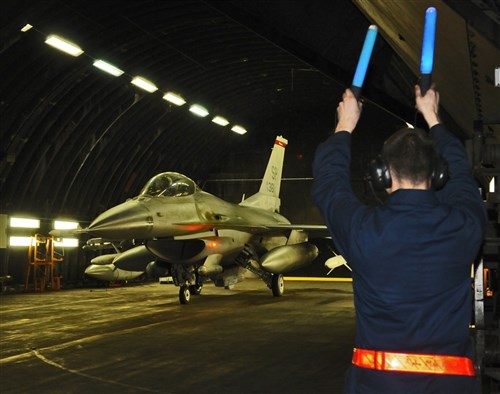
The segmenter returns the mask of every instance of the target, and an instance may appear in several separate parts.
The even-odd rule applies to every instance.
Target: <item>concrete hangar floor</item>
[[[170,393],[174,394],[195,393],[225,394],[270,393],[342,393],[345,370],[349,366],[354,338],[354,310],[351,283],[339,282],[285,281],[286,290],[283,297],[275,298],[261,280],[248,279],[229,290],[206,284],[201,295],[192,297],[190,305],[180,305],[178,299],[178,287],[153,282],[114,288],[80,289],[4,295],[0,300],[0,393]]]

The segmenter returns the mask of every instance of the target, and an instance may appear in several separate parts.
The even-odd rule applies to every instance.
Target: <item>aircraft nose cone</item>
[[[93,221],[87,229],[93,235],[104,238],[111,239],[134,239],[147,238],[151,233],[153,226],[153,219],[148,209],[139,202],[134,200],[130,200],[104,212]]]

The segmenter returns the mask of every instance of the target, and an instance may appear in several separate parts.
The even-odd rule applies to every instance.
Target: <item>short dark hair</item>
[[[386,140],[383,146],[382,157],[385,163],[391,172],[391,177],[396,178],[400,180],[404,179],[409,181],[413,184],[421,183],[431,179],[434,168],[437,155],[433,141],[427,132],[421,129],[404,128],[398,131]]]

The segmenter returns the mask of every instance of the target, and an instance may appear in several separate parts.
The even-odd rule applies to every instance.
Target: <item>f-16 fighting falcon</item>
[[[308,241],[307,230],[327,232],[324,225],[294,225],[279,213],[280,201],[279,195],[284,157],[287,140],[277,136],[259,191],[238,204],[229,203],[200,189],[192,179],[175,172],[166,172],[158,174],[148,181],[138,196],[100,214],[86,230],[93,236],[108,240],[143,240],[144,244],[107,258],[100,256],[104,266],[99,270],[96,258],[87,270],[87,274],[96,273],[96,277],[107,269],[137,272],[143,272],[152,261],[159,268],[168,270],[176,286],[180,286],[179,299],[182,304],[190,303],[191,293],[199,294],[205,281],[211,280],[218,286],[229,288],[244,279],[245,269],[261,278],[277,297],[282,296],[284,291],[283,274],[311,263],[318,256],[318,248]]]

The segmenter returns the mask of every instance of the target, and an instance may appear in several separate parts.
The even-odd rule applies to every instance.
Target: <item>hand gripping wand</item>
[[[376,25],[370,25],[367,31],[365,39],[359,59],[351,87],[350,88],[357,100],[359,100],[361,93],[362,88],[366,73],[373,49],[376,40],[378,29]]]
[[[424,96],[431,85],[431,76],[433,68],[434,49],[436,28],[437,10],[433,7],[429,7],[426,11],[425,18],[424,33],[423,35],[420,68],[421,75],[419,83],[421,91],[421,95]]]

